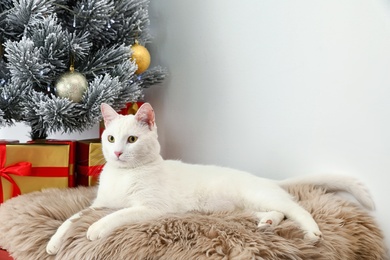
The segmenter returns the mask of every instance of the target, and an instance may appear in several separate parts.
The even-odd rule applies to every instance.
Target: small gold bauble
[[[146,71],[148,68],[150,64],[151,60],[150,54],[149,52],[144,46],[140,45],[136,42],[135,44],[131,46],[132,52],[131,59],[134,60],[137,65],[138,68],[135,73],[138,74],[140,74]]]
[[[56,95],[60,97],[67,98],[73,101],[74,102],[80,102],[82,99],[84,93],[88,87],[88,83],[84,75],[78,72],[72,71],[74,72],[67,72],[61,75],[59,79],[57,81],[55,85],[56,89]]]

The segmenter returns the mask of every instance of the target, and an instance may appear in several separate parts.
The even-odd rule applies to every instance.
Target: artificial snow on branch
[[[48,133],[59,131],[65,132],[84,131],[100,120],[100,103],[107,103],[118,109],[123,108],[126,103],[136,101],[143,98],[143,89],[161,82],[166,76],[166,70],[159,66],[147,70],[139,75],[135,73],[137,69],[136,61],[131,59],[131,46],[137,41],[144,43],[150,42],[148,10],[149,0],[2,0],[0,4],[0,66],[0,126],[8,125],[18,121],[24,122],[31,127],[31,135],[33,139],[45,138]],[[82,73],[87,82],[87,88],[76,102],[60,95],[56,90],[58,81],[63,74],[74,71]],[[67,84],[66,80],[73,81],[72,74],[61,84]],[[78,86],[76,81],[72,86]]]

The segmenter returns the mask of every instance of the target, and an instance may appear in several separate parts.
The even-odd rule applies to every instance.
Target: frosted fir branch
[[[79,127],[81,122],[82,125],[84,122],[82,114],[78,108],[82,105],[72,102],[68,99],[64,98],[53,97],[46,101],[37,111],[37,115],[41,116],[43,120],[43,125],[45,129],[49,129],[50,132],[55,132],[59,131],[70,132]]]
[[[114,66],[110,72],[111,77],[118,77],[120,82],[127,82],[130,84],[134,82],[134,74],[137,69],[135,62],[133,62],[130,58],[126,58],[123,62]]]
[[[113,107],[124,108],[128,102],[134,102],[143,99],[144,97],[143,89],[141,87],[138,83],[134,82],[134,83],[126,85],[126,88],[122,89],[122,94],[118,96],[118,97],[114,103],[118,105]]]
[[[6,87],[5,86],[7,82],[6,80],[7,72],[8,72],[2,60],[0,60],[0,126],[11,125],[12,123],[12,116],[8,115],[7,118],[4,110],[7,109],[11,108],[9,102],[7,98],[9,94]]]
[[[128,102],[134,102],[143,98],[143,91],[141,87],[138,83],[139,82],[131,81],[125,81],[124,83],[123,81],[119,88],[120,92],[118,96],[115,100],[113,106],[116,109],[124,108]]]
[[[86,103],[86,108],[90,114],[94,114],[92,118],[100,118],[100,104],[104,102],[110,104],[116,109],[120,109],[124,107],[129,102],[133,102],[137,100],[141,97],[142,93],[138,84],[129,82],[121,82],[117,76],[113,78],[108,73],[103,77],[99,76],[90,84],[88,89],[84,97],[83,103]]]
[[[168,73],[167,69],[160,66],[156,66],[146,71],[137,78],[139,81],[140,86],[143,88],[147,88],[153,85],[161,83],[166,77]]]
[[[48,97],[42,94],[43,93],[34,92],[30,92],[28,97],[30,97],[28,99],[24,99],[21,103],[23,104],[24,108],[23,113],[23,117],[26,122],[26,124],[30,126],[31,127],[31,131],[30,135],[33,140],[37,139],[46,138],[47,136],[46,130],[43,125],[44,123],[42,117],[38,116],[37,115],[37,110],[38,110],[40,106],[44,105]]]
[[[30,87],[43,92],[48,86],[52,84],[58,74],[64,72],[68,63],[68,59],[69,47],[66,40],[67,33],[62,31],[60,26],[56,22],[55,17],[49,16],[42,25],[36,25],[32,26],[34,34],[31,38],[23,37],[21,41],[17,42],[13,42],[9,41],[6,43],[7,53],[5,54],[8,60],[8,66],[11,76],[23,82],[28,82]]]
[[[25,120],[30,125],[32,130],[31,135],[34,136],[40,136],[44,137],[48,132],[55,132],[61,130],[65,132],[69,132],[74,131],[73,127],[79,127],[82,122],[82,117],[78,117],[79,113],[77,113],[79,104],[72,102],[68,99],[45,95],[39,92],[33,92],[29,99],[25,100],[24,104],[25,106],[24,114]]]
[[[39,48],[39,57],[41,61],[43,69],[41,73],[46,72],[47,73],[40,78],[43,85],[50,85],[53,81],[56,75],[63,72],[67,67],[69,62],[69,49],[70,49],[68,40],[69,34],[63,30],[57,19],[55,15],[52,15],[47,17],[43,22],[31,26],[31,38],[34,43],[34,46]]]
[[[14,0],[14,5],[7,16],[7,31],[10,31],[20,39],[24,34],[26,29],[28,30],[30,26],[38,21],[43,21],[47,15],[49,15],[55,11],[54,5],[53,4],[54,0],[19,0],[18,2]]]
[[[134,83],[130,84],[127,82],[121,82],[118,77],[112,77],[108,73],[103,76],[96,77],[94,81],[90,83],[89,87],[84,95],[83,100],[83,109],[85,109],[87,117],[86,116],[85,122],[88,127],[93,125],[97,122],[101,120],[100,103],[107,103],[111,105],[118,110],[126,106],[126,103],[131,102],[138,101],[142,94],[138,85]]]
[[[67,31],[63,29],[55,13],[47,16],[46,18],[38,22],[32,23],[29,29],[26,33],[25,36],[30,39],[34,42],[36,46],[45,46],[46,39],[51,35],[57,36],[59,41],[66,42],[61,45],[68,45],[67,41],[68,35]],[[58,46],[53,46],[56,47]]]
[[[68,133],[76,131],[83,131],[93,126],[101,119],[100,104],[104,102],[110,104],[117,109],[125,107],[125,103],[137,101],[142,96],[142,92],[137,84],[127,85],[118,81],[118,78],[113,78],[108,74],[97,77],[90,83],[88,88],[84,95],[81,103],[75,103],[66,98],[61,98],[53,96],[48,96],[38,92],[34,92],[28,100],[24,100],[23,103],[25,108],[23,112],[24,118],[30,125],[34,136],[39,136],[45,133],[56,132],[60,131]]]
[[[7,50],[5,56],[8,60],[8,67],[10,71],[11,77],[15,78],[19,81],[28,83],[28,85],[32,87],[35,84],[39,86],[41,85],[41,80],[48,81],[46,75],[49,71],[49,68],[45,67],[40,57],[39,53],[39,49],[35,47],[33,41],[24,37],[20,42],[15,42],[7,41],[5,45]]]
[[[11,9],[12,5],[12,0],[1,0],[0,3],[0,41],[4,41],[3,40],[5,37],[7,24],[6,21],[7,14],[9,13],[9,9]]]
[[[11,124],[7,122],[4,117],[4,113],[0,108],[0,126],[4,126],[9,125]]]
[[[133,45],[136,39],[141,43],[147,43],[151,38],[149,31],[150,20],[149,19],[148,9],[149,1],[145,0],[140,1],[136,0],[128,1],[130,0],[122,0],[118,1],[115,1],[115,8],[113,12],[113,22],[111,26],[117,32],[116,36],[116,41],[123,42],[128,45]]]
[[[120,83],[117,78],[113,78],[107,74],[103,76],[96,77],[93,82],[90,83],[88,88],[85,94],[83,100],[84,105],[85,103],[85,108],[88,112],[92,120],[100,117],[100,105],[102,102],[112,104],[120,93],[118,86]]]
[[[69,132],[76,131],[75,127],[78,128],[83,125],[83,117],[80,117],[80,110],[76,108],[79,105],[65,98],[59,98],[52,96],[51,98],[39,92],[35,92],[32,96],[31,99],[26,102],[25,117],[26,121],[31,127],[32,131],[31,135],[37,136],[41,136],[50,132],[56,132],[58,131]]]
[[[112,11],[113,14],[123,14],[123,16],[128,17],[136,10],[142,8],[147,8],[149,5],[150,1],[148,0],[118,0],[113,2],[115,2],[115,7]]]
[[[43,91],[54,82],[56,77],[59,73],[63,73],[68,65],[69,59],[69,44],[67,39],[68,35],[67,32],[62,30],[55,15],[48,15],[45,19],[38,22],[31,22],[30,27],[25,31],[25,35],[20,42],[12,42],[8,41],[6,45],[7,50],[8,66],[11,72],[11,76],[30,83],[29,86],[41,91]]]
[[[3,117],[5,118],[7,122],[12,122],[12,120],[19,121],[23,119],[23,111],[24,107],[22,103],[25,97],[28,96],[28,92],[26,90],[26,83],[15,81],[8,82],[1,80],[0,85],[0,109],[3,111],[4,115]]]
[[[6,13],[5,11],[10,9],[13,5],[13,0],[2,0],[0,3],[0,14],[4,12],[5,13]]]
[[[53,81],[53,77],[59,73],[61,73],[67,68],[69,63],[68,58],[69,49],[67,45],[64,45],[64,41],[61,41],[60,38],[53,34],[51,34],[46,37],[44,46],[39,47],[39,51],[40,57],[45,71],[48,70],[47,76],[47,81],[45,81],[43,77],[41,81],[44,83],[49,84]]]
[[[89,38],[90,36],[89,32],[75,32],[69,34],[69,41],[70,53],[74,55],[75,55],[75,61],[79,60],[83,60],[86,59],[89,54],[91,50],[92,45],[93,45]]]
[[[4,60],[0,57],[0,87],[1,89],[2,81],[4,81],[3,84],[4,84],[6,80],[10,77],[9,72],[9,71],[6,64]]]
[[[118,41],[122,41],[130,45],[134,44],[135,40],[136,40],[143,45],[149,41],[151,37],[147,26],[149,26],[149,21],[147,18],[148,13],[147,8],[143,10],[136,10],[127,20],[125,24],[120,30],[118,27],[119,35]]]
[[[103,48],[99,50],[93,55],[88,56],[86,60],[81,63],[75,65],[79,66],[81,71],[87,75],[91,74],[93,75],[97,75],[106,73],[115,67],[118,63],[122,63],[126,60],[130,59],[130,52],[131,54],[130,48],[122,44],[123,45],[114,45],[108,48]]]
[[[74,14],[74,22],[73,26],[75,31],[88,31],[92,38],[99,39],[99,41],[108,43],[112,41],[114,32],[113,34],[112,30],[106,30],[109,28],[110,14],[112,9],[114,8],[113,1],[109,0],[83,0],[76,4],[73,10]]]

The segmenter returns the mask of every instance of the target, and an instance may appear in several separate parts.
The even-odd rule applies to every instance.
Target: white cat
[[[318,226],[309,213],[295,202],[292,197],[281,187],[287,185],[302,184],[306,183],[324,187],[330,191],[346,191],[354,195],[361,204],[370,209],[374,209],[374,204],[364,186],[353,178],[338,176],[312,176],[304,178],[292,179],[278,182],[258,177],[242,171],[222,167],[186,164],[179,161],[163,160],[160,154],[160,147],[157,137],[154,112],[150,104],[146,103],[141,106],[136,115],[119,115],[108,104],[102,104],[101,108],[106,128],[102,136],[103,153],[107,161],[101,174],[97,196],[90,208],[108,207],[119,209],[115,212],[104,217],[91,225],[86,234],[88,239],[94,240],[107,236],[115,229],[126,224],[161,217],[168,213],[182,213],[194,210],[205,211],[213,211],[242,210],[253,211],[259,218],[259,227],[277,225],[286,217],[296,222],[304,232],[308,243],[317,243],[321,238],[321,232]],[[57,253],[73,220],[83,216],[80,211],[64,222],[50,240],[46,249],[47,253],[52,254]]]

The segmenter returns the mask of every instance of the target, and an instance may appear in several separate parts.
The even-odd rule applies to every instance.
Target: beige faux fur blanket
[[[95,241],[87,241],[86,230],[91,223],[112,211],[108,209],[89,210],[81,219],[73,223],[74,227],[57,256],[46,255],[45,247],[49,239],[61,223],[74,213],[88,206],[96,193],[95,188],[82,187],[63,190],[50,190],[23,195],[7,201],[0,206],[0,246],[10,252],[16,260],[75,259],[99,259],[106,260],[137,259],[287,259],[295,260],[305,259],[380,260],[389,259],[384,243],[382,234],[370,214],[355,204],[324,190],[307,186],[298,186],[289,188],[290,193],[296,197],[301,205],[311,212],[323,232],[324,240],[316,246],[309,245],[304,242],[302,233],[292,221],[285,220],[276,228],[263,231],[257,229],[256,219],[250,213],[240,212],[228,212],[211,213],[191,212],[180,215],[168,215],[164,218],[125,226],[118,229],[109,237]]]

